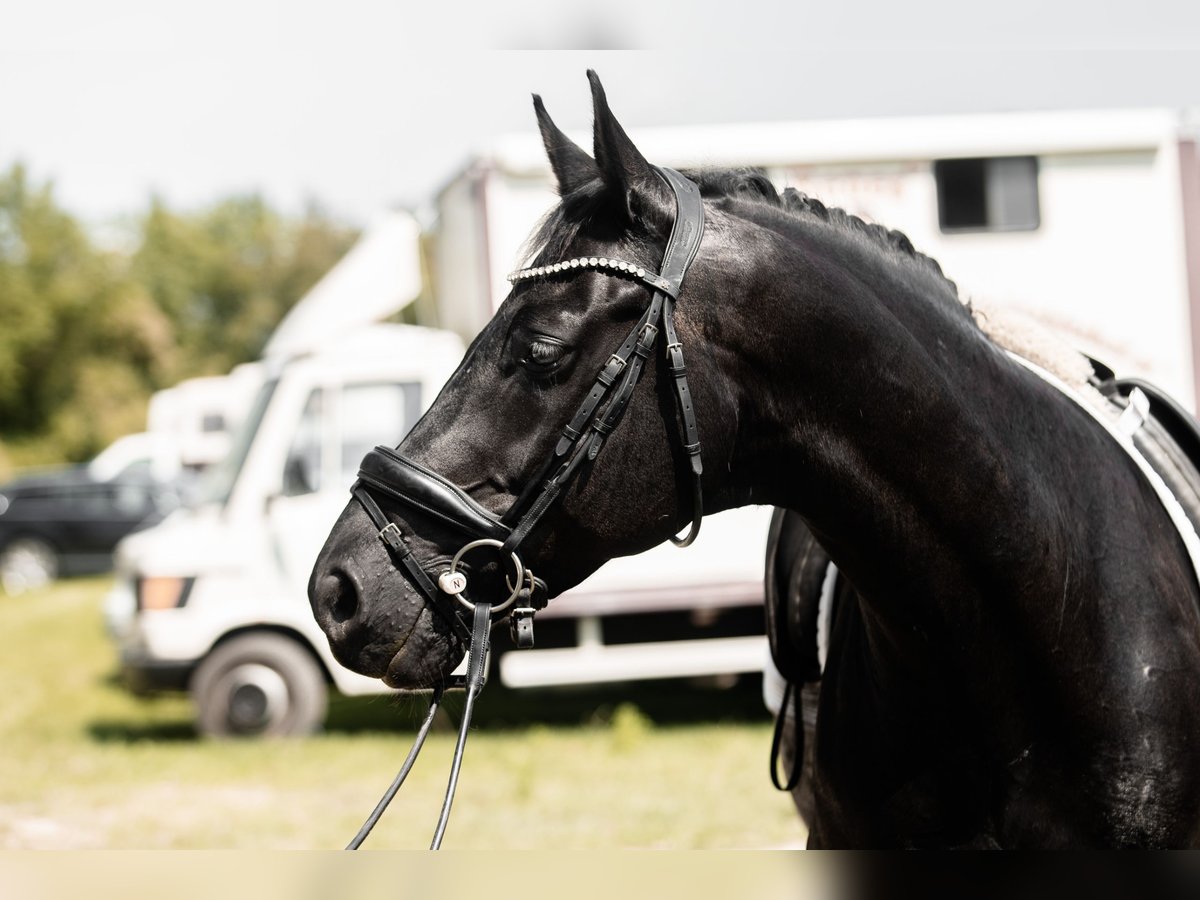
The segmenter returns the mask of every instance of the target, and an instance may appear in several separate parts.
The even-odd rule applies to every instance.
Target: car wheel
[[[298,736],[314,733],[323,725],[327,709],[328,693],[323,671],[310,652],[296,641],[278,634],[259,633],[240,636],[218,646],[198,667],[192,679],[191,691],[197,710],[197,725],[201,734],[218,737]]]
[[[0,554],[0,582],[8,594],[14,595],[43,587],[56,579],[59,571],[59,560],[54,547],[39,537],[19,537],[10,542]]]

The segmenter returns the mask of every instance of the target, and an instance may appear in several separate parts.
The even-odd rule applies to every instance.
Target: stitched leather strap
[[[434,613],[446,623],[463,643],[470,641],[470,632],[455,611],[445,612],[443,595],[413,555],[398,526],[389,520],[370,493],[357,482],[352,488],[352,494],[362,505],[368,516],[379,530],[379,538],[385,544],[391,557],[402,566],[414,584],[427,601]]]
[[[669,299],[664,303],[663,320],[668,366],[673,378],[676,402],[683,424],[684,450],[688,453],[692,476],[693,498],[693,517],[688,533],[682,538],[674,536],[670,540],[678,547],[687,547],[695,540],[700,530],[703,516],[702,465],[701,446],[696,417],[686,376],[686,368],[682,346],[675,328],[674,315],[674,300]]]
[[[677,211],[660,270],[660,276],[667,286],[661,288],[673,298],[677,298],[685,275],[697,253],[703,237],[704,223],[702,200],[698,185],[669,167],[657,167],[658,172],[673,190],[676,198]]]
[[[483,686],[486,668],[491,612],[491,606],[487,603],[477,603],[474,609],[473,626],[469,653],[465,704],[443,805],[437,826],[430,847],[431,851],[440,849],[450,814],[473,713],[475,701]]]
[[[359,469],[359,481],[380,492],[418,509],[445,524],[474,537],[485,537],[502,540],[508,535],[509,529],[493,514],[480,505],[456,485],[387,447],[379,446],[366,455]]]

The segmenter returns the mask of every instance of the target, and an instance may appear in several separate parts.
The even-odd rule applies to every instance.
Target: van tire
[[[328,692],[323,671],[310,652],[295,640],[278,634],[261,632],[241,635],[219,645],[197,667],[191,682],[191,693],[197,710],[197,728],[202,735],[221,738],[290,737],[312,734],[322,727],[327,712]]]

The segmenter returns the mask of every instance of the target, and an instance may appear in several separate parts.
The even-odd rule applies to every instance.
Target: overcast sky
[[[1007,0],[998,5],[935,1],[874,4],[697,0],[675,3],[676,15],[635,0],[595,0],[583,11],[535,0],[488,4],[278,0],[206,0],[178,12],[159,0],[47,0],[27,4],[3,0],[0,33],[0,167],[22,159],[38,178],[53,178],[61,202],[98,224],[140,211],[154,190],[174,204],[197,205],[231,192],[256,190],[292,210],[312,196],[341,218],[360,223],[384,205],[420,205],[465,160],[472,149],[498,134],[535,130],[528,94],[538,90],[564,128],[587,128],[591,114],[584,69],[598,69],[618,117],[635,133],[639,126],[1082,107],[1200,106],[1200,2]]]

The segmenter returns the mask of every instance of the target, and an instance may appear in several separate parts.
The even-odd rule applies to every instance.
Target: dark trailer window
[[[946,233],[974,231],[1011,231],[1034,230],[1040,226],[1040,209],[1038,187],[1038,159],[1033,156],[974,158],[938,160],[933,163],[937,188],[940,229]]]

